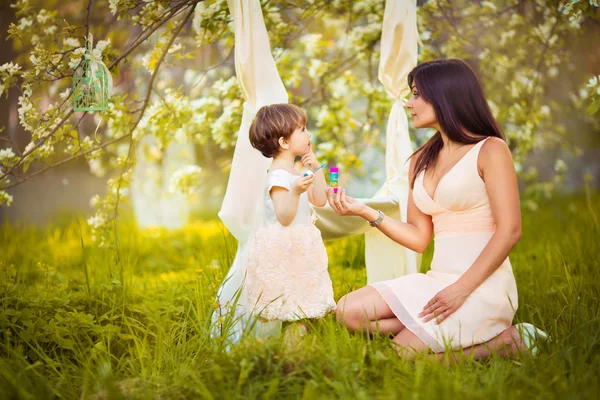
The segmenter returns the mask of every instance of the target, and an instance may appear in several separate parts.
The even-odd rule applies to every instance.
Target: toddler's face
[[[297,128],[290,137],[290,148],[296,156],[301,156],[311,151],[311,140],[312,135],[305,126]]]

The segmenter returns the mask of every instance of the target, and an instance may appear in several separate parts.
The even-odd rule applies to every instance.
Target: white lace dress
[[[293,182],[300,177],[282,169],[277,169],[267,174],[264,195],[264,224],[255,234],[253,247],[250,251],[246,282],[246,288],[250,305],[254,307],[254,313],[260,313],[260,319],[291,321],[306,318],[319,318],[335,310],[336,305],[333,298],[332,283],[328,273],[328,258],[320,232],[314,225],[315,219],[312,215],[307,192],[303,193],[300,197],[296,216],[291,225],[284,227],[278,222],[270,194],[273,185],[290,190]]]

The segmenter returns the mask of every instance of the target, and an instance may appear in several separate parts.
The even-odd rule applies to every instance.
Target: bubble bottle
[[[339,171],[337,167],[331,167],[330,170],[329,179],[330,177],[330,187],[332,187],[335,193],[339,192],[338,191],[338,185]]]

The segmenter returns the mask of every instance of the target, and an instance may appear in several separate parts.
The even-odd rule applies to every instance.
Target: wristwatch
[[[383,220],[385,215],[381,210],[377,210],[379,214],[379,217],[375,220],[371,222],[368,222],[371,227],[377,227]]]

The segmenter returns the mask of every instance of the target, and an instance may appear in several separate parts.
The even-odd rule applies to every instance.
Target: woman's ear
[[[280,137],[278,140],[280,147],[286,150],[288,150],[290,147],[290,145],[284,137]]]

